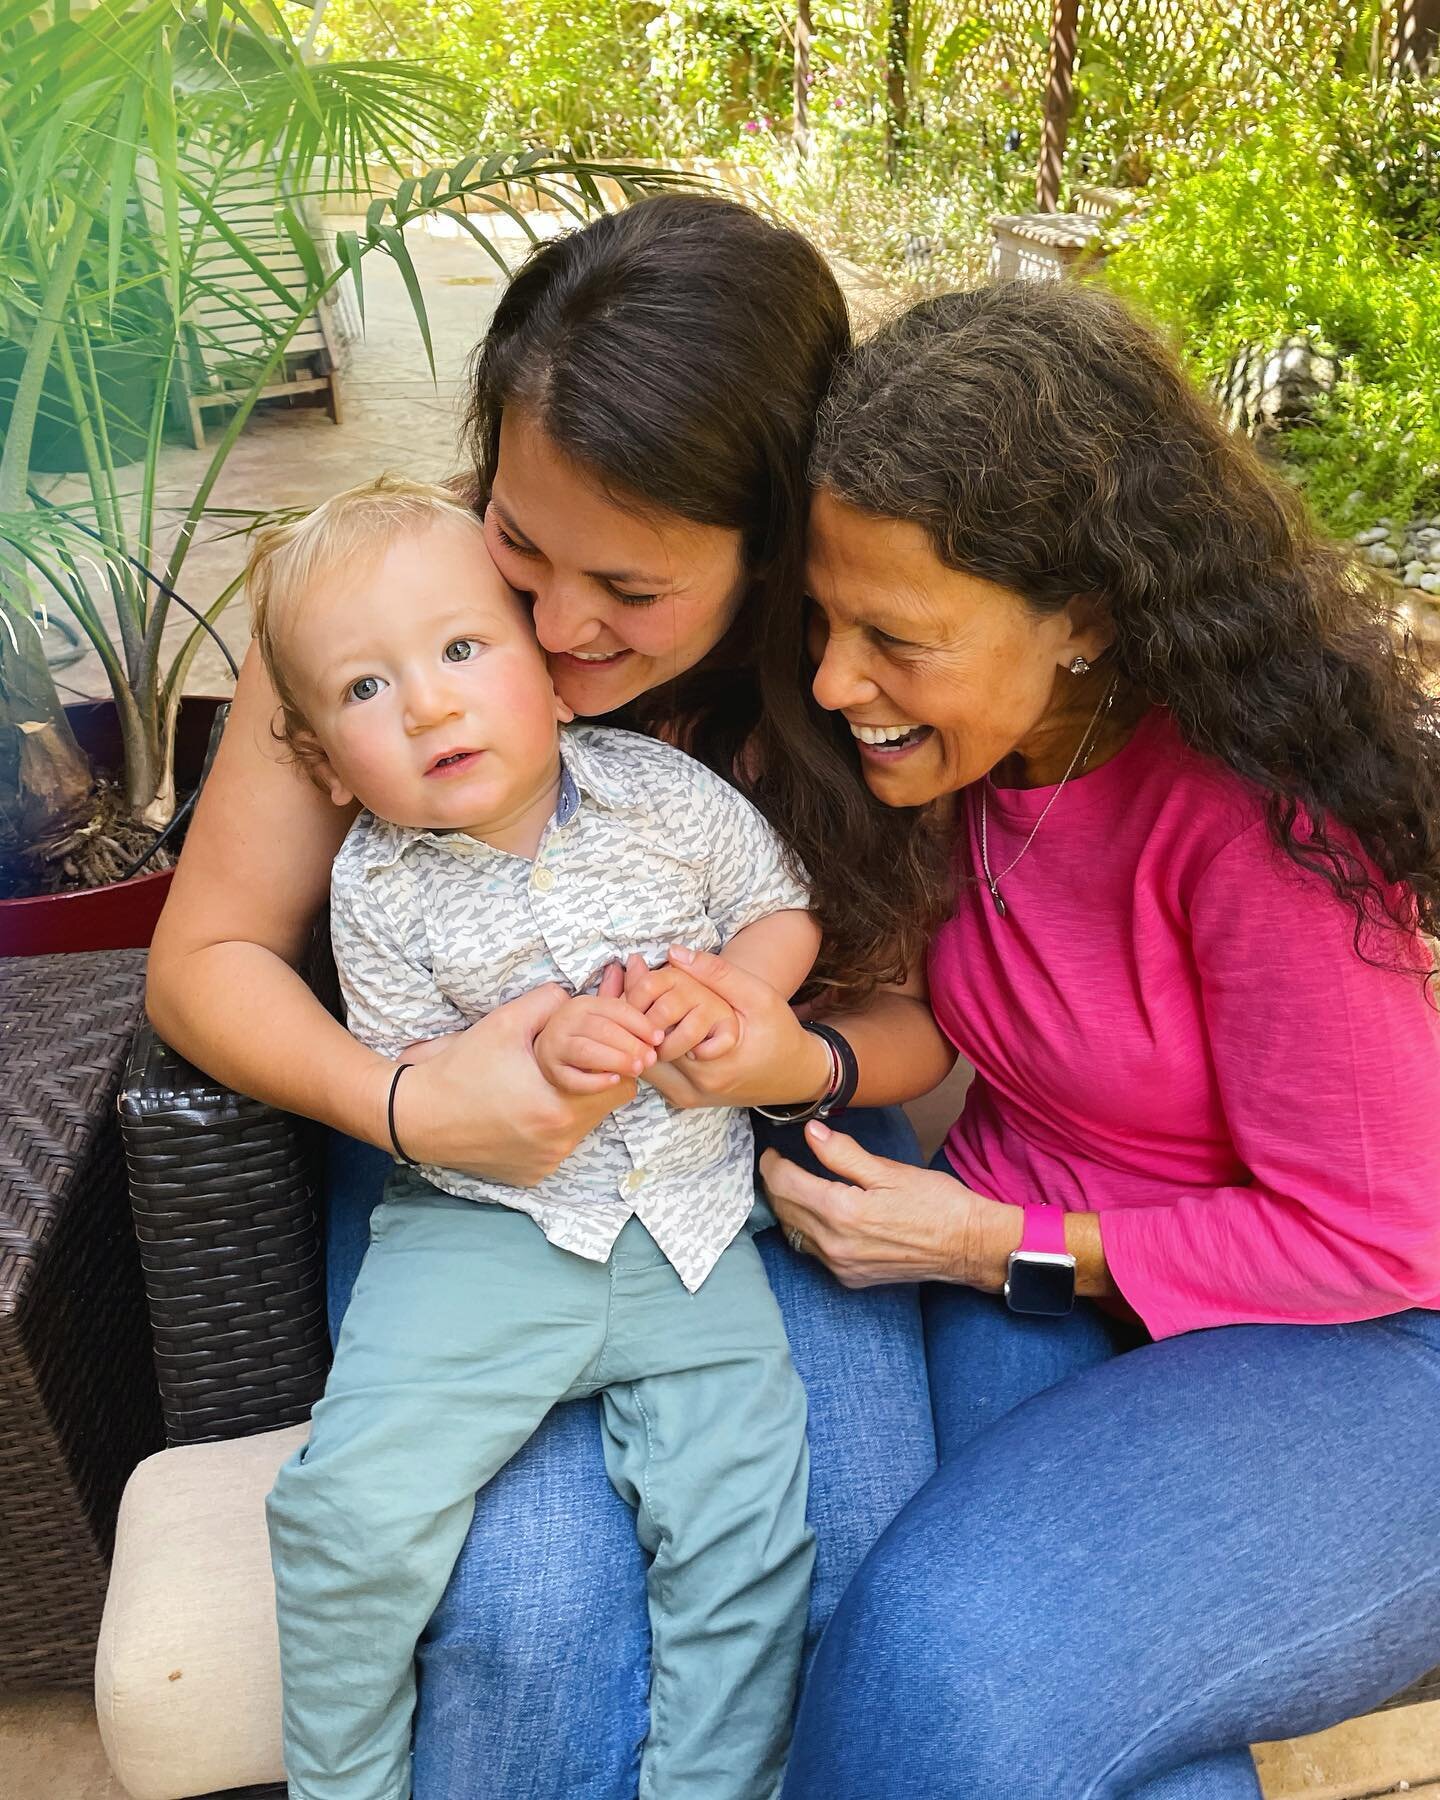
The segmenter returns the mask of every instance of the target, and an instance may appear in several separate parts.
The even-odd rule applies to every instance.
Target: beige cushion
[[[308,1425],[225,1442],[169,1449],[144,1461],[129,1479],[119,1515],[114,1559],[97,1654],[96,1703],[100,1732],[113,1772],[132,1800],[171,1800],[283,1780],[278,1650],[264,1503],[281,1463],[307,1440]]]

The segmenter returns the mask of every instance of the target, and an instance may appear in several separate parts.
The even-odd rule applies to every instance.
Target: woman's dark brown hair
[[[807,466],[817,407],[850,340],[845,299],[822,256],[804,237],[737,203],[699,194],[649,198],[537,248],[516,273],[474,358],[466,431],[482,508],[496,474],[502,416],[509,406],[526,409],[556,446],[623,504],[741,533],[747,590],[727,635],[702,664],[631,703],[612,722],[670,736],[731,780],[753,788],[761,705],[755,650],[767,617],[800,606],[808,490]],[[788,772],[771,769],[761,802],[782,833],[791,809]]]
[[[1312,527],[1297,496],[1222,425],[1158,336],[1102,291],[1067,283],[1011,283],[924,301],[852,353],[819,419],[811,479],[856,509],[921,525],[941,563],[1014,590],[1039,612],[1055,611],[1077,594],[1099,597],[1114,627],[1113,665],[1133,696],[1167,707],[1188,744],[1233,769],[1264,794],[1270,835],[1287,857],[1324,880],[1355,912],[1357,949],[1374,942],[1368,924],[1436,933],[1440,920],[1440,706],[1396,632],[1377,583]],[[921,848],[901,860],[873,825],[852,826],[861,780],[849,731],[807,699],[802,608],[767,638],[767,704],[774,729],[809,778],[796,786],[811,799],[791,825],[822,893],[864,910],[870,932],[888,897],[889,941],[913,947],[934,919],[941,894],[924,831],[911,833]],[[1406,898],[1391,902],[1365,859]]]

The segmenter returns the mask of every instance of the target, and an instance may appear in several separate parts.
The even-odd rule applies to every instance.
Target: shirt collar
[[[624,805],[624,793],[589,739],[589,732],[584,727],[560,731],[561,771],[554,822],[563,828],[578,812],[582,793],[606,809]],[[422,841],[440,845],[451,845],[458,834],[450,830],[422,829],[400,826],[367,813],[365,817],[364,866],[368,874],[396,865],[414,844]]]
[[[579,792],[606,808],[623,808],[629,800],[623,783],[617,779],[596,739],[601,736],[601,728],[572,725],[561,729],[560,744],[563,770],[571,776]],[[557,809],[557,822],[566,823]],[[565,781],[562,774],[562,794]]]

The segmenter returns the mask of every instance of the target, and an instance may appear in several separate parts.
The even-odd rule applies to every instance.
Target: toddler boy
[[[523,1190],[446,1169],[399,1164],[387,1186],[308,1446],[282,1469],[268,1504],[285,1690],[285,1763],[295,1800],[403,1800],[408,1794],[414,1646],[448,1582],[482,1488],[561,1400],[600,1395],[607,1465],[651,1556],[652,1720],[639,1791],[664,1800],[768,1800],[779,1784],[800,1654],[811,1565],[803,1395],[746,1220],[754,1196],[748,1116],[734,1109],[674,1110],[643,1080],[547,1181]],[[558,981],[572,994],[535,1039],[536,1062],[554,1085],[579,1093],[628,1083],[667,1054],[664,1033],[601,978],[634,954],[658,965],[673,942],[719,951],[791,994],[806,976],[819,944],[805,895],[767,823],[733,788],[678,750],[634,734],[568,723],[522,604],[490,564],[479,521],[443,491],[389,478],[334,499],[258,542],[249,575],[258,638],[282,704],[284,736],[337,804],[363,806],[333,866],[331,932],[351,1031],[397,1063],[535,986]]]

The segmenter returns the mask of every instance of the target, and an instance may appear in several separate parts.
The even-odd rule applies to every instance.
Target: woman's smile
[[[878,725],[851,720],[846,716],[862,762],[892,764],[911,755],[933,735],[933,727],[922,724],[903,724]]]

